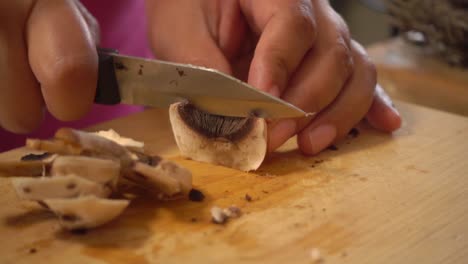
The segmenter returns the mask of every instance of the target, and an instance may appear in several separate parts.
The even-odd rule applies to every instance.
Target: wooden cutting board
[[[365,127],[360,128],[360,134],[355,138],[350,137],[338,146],[338,150],[329,150],[315,157],[303,157],[295,148],[295,142],[291,141],[266,161],[258,172],[244,173],[231,169],[185,160],[179,157],[168,123],[167,112],[152,110],[97,126],[92,130],[112,128],[124,135],[146,142],[149,152],[162,154],[181,163],[193,171],[195,186],[203,191],[207,198],[201,203],[187,201],[159,202],[141,198],[135,200],[120,218],[105,226],[82,234],[72,234],[60,230],[56,220],[48,213],[17,200],[7,179],[0,179],[0,263],[229,263],[468,263],[468,118],[401,103],[399,107],[405,118],[404,127],[392,136],[379,133]],[[224,225],[216,225],[210,222],[209,210],[213,205],[228,206],[232,204],[239,206],[244,213],[242,217],[231,221]],[[0,154],[0,159],[16,158],[25,153],[25,149]],[[251,202],[245,199],[246,193],[251,197]]]

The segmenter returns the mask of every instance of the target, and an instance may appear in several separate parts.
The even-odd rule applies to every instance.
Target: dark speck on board
[[[185,71],[178,68],[176,68],[177,71],[180,77],[186,76],[185,72],[183,72]]]
[[[138,72],[139,75],[142,75],[143,73],[142,69],[140,68]]]
[[[29,251],[30,254],[35,254],[37,251],[37,249],[35,248],[30,248]]]
[[[128,70],[128,69],[123,63],[119,62],[115,62],[115,66],[117,70]]]
[[[328,150],[335,151],[339,150],[338,149],[335,145],[330,145],[328,148]]]
[[[189,200],[192,201],[197,202],[201,202],[203,201],[205,197],[204,195],[201,191],[196,189],[191,189],[189,193]]]
[[[360,133],[360,132],[357,128],[353,128],[349,131],[348,135],[354,138],[358,137]]]
[[[75,235],[86,235],[88,231],[88,230],[83,228],[81,229],[77,229],[71,230],[71,233]]]

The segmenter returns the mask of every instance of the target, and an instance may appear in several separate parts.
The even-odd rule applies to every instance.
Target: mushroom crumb
[[[252,197],[248,194],[246,194],[244,198],[245,198],[246,201],[251,202],[252,201]]]
[[[205,196],[200,190],[195,189],[191,189],[189,193],[189,200],[192,201],[196,202],[200,202],[204,200]]]
[[[317,248],[312,248],[309,253],[309,256],[312,262],[312,263],[316,264],[320,264],[324,262],[324,260],[319,249]]]
[[[211,211],[212,220],[214,223],[219,224],[224,224],[227,218],[223,211],[220,207],[215,206],[211,208],[210,213]]]
[[[241,209],[235,206],[230,206],[227,208],[222,209],[222,208],[215,206],[213,207],[212,207],[210,211],[211,213],[213,223],[218,224],[223,224],[230,218],[237,218],[241,216]]]

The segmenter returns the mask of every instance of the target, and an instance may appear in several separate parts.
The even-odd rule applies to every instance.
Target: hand
[[[350,38],[348,28],[340,17],[325,0],[163,0],[147,0],[151,44],[158,58],[178,62],[196,64],[217,69],[249,82],[253,86],[282,98],[308,112],[318,113],[312,119],[282,120],[269,123],[269,151],[274,150],[291,137],[297,134],[299,148],[306,154],[316,154],[334,142],[344,138],[349,130],[366,116],[371,125],[379,129],[390,132],[400,127],[401,119],[380,87],[376,89],[376,71],[362,47]]]
[[[57,118],[65,121],[77,119],[86,113],[92,105],[97,81],[97,63],[96,44],[98,40],[98,33],[97,23],[78,1],[68,0],[28,0],[24,1],[0,1],[0,78],[2,82],[0,88],[0,125],[11,132],[22,133],[29,132],[38,127],[42,120],[44,105]]]

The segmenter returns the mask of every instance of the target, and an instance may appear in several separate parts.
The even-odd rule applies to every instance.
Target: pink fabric
[[[101,34],[101,47],[118,49],[121,54],[142,57],[152,57],[148,42],[146,35],[146,28],[144,6],[144,0],[83,0],[81,1],[96,18],[100,24]],[[90,125],[119,117],[143,110],[141,107],[129,106],[110,106],[94,105],[88,115],[81,120],[74,122],[60,122],[47,113],[42,126],[36,132],[26,135],[16,135],[8,132],[0,128],[0,152],[24,145],[25,137],[50,138],[59,127],[66,126],[76,128],[82,128]]]

